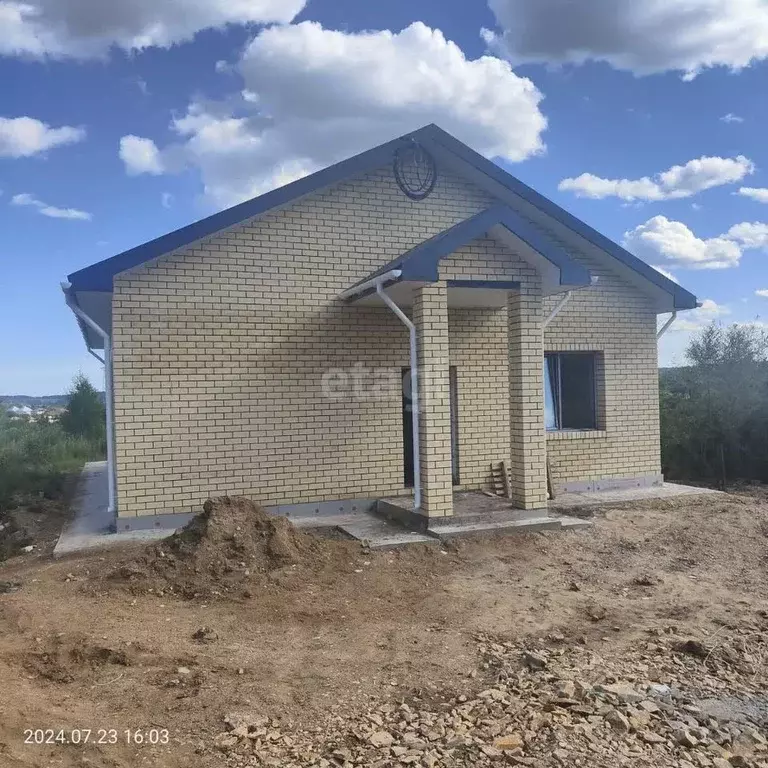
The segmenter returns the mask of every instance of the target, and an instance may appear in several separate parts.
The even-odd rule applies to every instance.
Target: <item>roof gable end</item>
[[[696,297],[632,254],[437,126],[431,124],[284,186],[160,237],[110,258],[69,274],[68,279],[74,291],[111,292],[115,275],[164,255],[193,244],[269,211],[280,208],[318,190],[391,162],[395,151],[407,141],[417,140],[441,159],[445,159],[456,170],[500,200],[499,190],[511,193],[602,251],[639,276],[670,296],[671,309],[689,309],[697,306]],[[507,208],[507,215],[515,218],[510,230],[541,252],[544,247],[552,248],[524,218]],[[450,229],[436,238],[451,238]],[[538,237],[537,244],[530,241],[529,237]]]

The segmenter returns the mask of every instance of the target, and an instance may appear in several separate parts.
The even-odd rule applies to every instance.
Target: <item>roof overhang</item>
[[[570,257],[566,251],[543,236],[529,222],[506,206],[495,205],[421,243],[387,264],[342,293],[341,298],[351,303],[362,304],[382,304],[376,290],[377,282],[388,285],[390,296],[404,306],[409,306],[417,289],[423,285],[439,281],[440,262],[462,247],[479,238],[487,236],[493,238],[536,269],[542,279],[542,289],[545,296],[590,285],[591,279],[590,273]],[[485,307],[502,306],[506,300],[506,292],[521,287],[517,281],[475,280],[447,280],[449,307]]]
[[[506,305],[508,291],[519,289],[519,281],[479,281],[447,280],[447,305],[452,309],[475,308],[497,309]],[[422,281],[398,281],[381,286],[386,288],[388,294],[400,307],[412,307],[419,288],[430,283]],[[359,306],[383,306],[384,302],[374,288],[349,299],[349,303]]]
[[[67,304],[72,304],[78,308],[111,337],[112,323],[112,293],[100,291],[78,291],[68,284],[63,284]],[[86,345],[89,350],[104,350],[104,340],[102,336],[76,315],[77,321]]]
[[[418,138],[434,154],[436,160],[473,183],[515,210],[523,212],[524,216],[552,233],[566,245],[571,244],[583,252],[601,262],[653,299],[657,314],[696,308],[698,304],[696,296],[541,194],[537,192],[497,165],[438,127],[431,124],[423,129],[430,139]]]
[[[324,188],[391,163],[395,151],[406,142],[418,141],[445,167],[457,173],[502,202],[508,219],[516,217],[511,228],[503,219],[487,224],[486,232],[537,264],[547,291],[551,293],[585,284],[582,276],[569,277],[570,266],[559,265],[548,256],[556,251],[566,255],[565,247],[571,244],[589,256],[602,261],[652,298],[657,312],[666,312],[693,308],[698,304],[695,296],[475,151],[435,125],[428,125],[296,181],[68,275],[74,301],[106,328],[111,328],[111,295],[115,276],[135,267],[192,245],[265,214],[287,206]],[[103,343],[92,330],[83,327],[83,335],[90,348],[99,349]],[[553,233],[558,243],[556,247],[541,233],[542,229]],[[461,294],[469,301],[465,293],[451,293],[459,302]],[[570,264],[587,273],[571,259]],[[547,243],[547,250],[536,243]]]

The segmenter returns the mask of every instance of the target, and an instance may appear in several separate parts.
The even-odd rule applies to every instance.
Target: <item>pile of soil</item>
[[[250,585],[254,582],[266,582],[283,586],[295,584],[301,574],[309,574],[337,558],[348,561],[350,543],[328,540],[297,530],[287,518],[269,515],[263,508],[245,497],[224,497],[206,500],[202,513],[193,518],[183,529],[157,544],[147,547],[138,555],[112,569],[106,576],[106,581],[127,586],[135,593],[175,594],[187,598],[227,595],[251,596]]]

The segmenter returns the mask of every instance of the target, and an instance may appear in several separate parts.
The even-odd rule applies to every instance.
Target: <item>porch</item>
[[[546,439],[543,371],[543,331],[574,290],[594,284],[588,270],[573,261],[565,251],[544,238],[530,224],[508,208],[499,205],[462,222],[410,250],[339,295],[348,305],[359,307],[383,306],[390,309],[408,330],[410,350],[410,412],[403,419],[407,458],[412,461],[413,493],[411,515],[425,530],[441,519],[468,515],[466,498],[454,496],[455,485],[467,491],[487,486],[488,466],[503,461],[509,469],[509,497],[505,506],[534,513],[546,508]],[[449,328],[449,314],[458,315],[470,324],[483,324],[477,318],[491,314],[496,318],[474,340],[482,349],[464,369],[481,364],[491,383],[474,378],[469,396],[482,402],[482,418],[490,433],[487,438],[470,423],[479,408],[463,414],[456,400],[452,346],[456,329]],[[559,295],[560,300],[547,315],[544,310],[544,297]],[[467,447],[472,454],[471,478],[458,470],[467,463]],[[469,430],[473,432],[471,441],[457,436]]]

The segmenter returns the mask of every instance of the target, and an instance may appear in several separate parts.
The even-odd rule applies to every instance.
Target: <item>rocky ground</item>
[[[768,493],[753,487],[735,495],[688,498],[599,510],[589,531],[465,539],[455,543],[373,553],[349,541],[313,540],[234,501],[218,506],[190,532],[164,544],[53,561],[36,552],[9,559],[0,569],[0,767],[60,766],[64,768],[198,768],[405,766],[638,766],[691,768],[767,767],[768,685]],[[49,729],[65,737],[84,728],[116,730],[115,742],[25,744],[24,729]],[[168,743],[137,743],[135,734],[165,728]]]
[[[641,644],[619,659],[608,658],[557,633],[523,644],[478,635],[476,641],[482,669],[493,674],[493,685],[481,690],[471,679],[462,693],[436,692],[332,718],[326,725],[306,730],[285,730],[266,716],[234,711],[225,718],[226,729],[214,739],[229,766],[372,766],[391,768],[402,766],[612,766],[621,765],[729,768],[736,766],[768,766],[768,693],[763,658],[768,640],[768,622],[761,620],[750,627],[728,628],[705,643],[678,635],[674,626],[662,633],[650,632]]]

